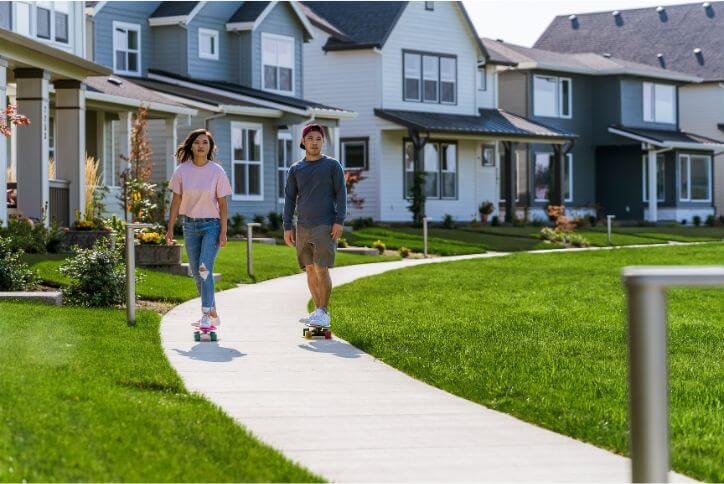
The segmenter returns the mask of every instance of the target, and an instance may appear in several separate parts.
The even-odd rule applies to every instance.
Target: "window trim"
[[[495,142],[489,143],[491,142],[484,142],[480,144],[481,148],[481,167],[493,167],[497,166],[497,147]],[[492,163],[485,163],[485,152],[488,148],[493,150],[493,156]]]
[[[434,1],[425,1],[425,10],[428,11],[434,11]]]
[[[230,143],[229,147],[230,151],[231,175],[232,194],[231,197],[232,201],[264,201],[264,135],[263,124],[237,121],[230,122]],[[260,160],[236,160],[234,157],[233,134],[234,129],[248,130],[251,129],[258,130],[260,134]],[[244,165],[256,164],[260,166],[260,195],[245,195],[235,193],[235,166],[238,164],[246,164]]]
[[[566,153],[566,161],[568,168],[569,177],[568,178],[568,190],[569,196],[566,198],[564,193],[564,202],[573,202],[574,197],[573,192],[573,153]]]
[[[642,118],[644,122],[661,124],[676,125],[678,114],[678,90],[676,85],[663,83],[651,82],[646,81],[641,83],[642,87]],[[673,89],[672,111],[672,121],[665,121],[657,119],[656,102],[656,94],[658,86],[665,87]],[[651,97],[648,101],[652,117],[651,119],[647,119],[646,102],[647,104],[646,88],[647,84],[651,86]]]
[[[68,37],[67,41],[58,41],[56,38],[55,17],[56,13],[56,1],[49,1],[49,6],[38,6],[37,1],[30,0],[10,1],[10,30],[14,32],[29,38],[34,39],[65,51],[72,51],[74,46],[73,23],[73,1],[67,1],[69,12],[60,12],[67,15],[67,21]],[[50,14],[49,22],[50,38],[40,37],[37,34],[37,8],[49,10]],[[25,4],[28,8],[28,35],[22,34],[17,31],[17,8],[18,4]]]
[[[287,166],[283,168],[279,166],[279,153],[277,153],[276,163],[277,177],[279,172],[283,171],[285,175],[284,179],[286,180],[289,169],[293,163],[293,150],[294,152],[293,145],[289,155],[289,159],[286,160]],[[292,135],[290,131],[277,131],[277,148],[278,150],[280,140],[289,141],[293,141]],[[285,201],[285,197],[278,197],[278,201],[282,203]],[[279,188],[277,186],[277,191]]]
[[[345,171],[369,171],[369,137],[348,137],[340,139],[340,161]],[[345,143],[362,143],[364,147],[364,152],[363,167],[346,167],[346,158],[344,148]]]
[[[261,53],[260,57],[261,67],[261,88],[263,91],[283,95],[296,95],[296,87],[295,83],[296,79],[296,61],[297,57],[296,46],[296,39],[292,36],[262,32],[261,35]],[[265,39],[279,41],[291,42],[292,49],[291,84],[291,90],[289,91],[278,89],[273,89],[265,88],[264,49],[264,43]],[[279,76],[277,76],[277,81],[279,81]],[[278,69],[279,65],[274,66]]]
[[[212,60],[219,60],[219,31],[214,29],[202,28],[200,27],[198,30],[198,54],[199,58],[203,59]],[[212,53],[203,52],[202,47],[202,36],[209,36],[214,39],[214,52]]]
[[[648,155],[643,153],[642,158],[642,203],[649,203],[649,198],[647,193],[648,187],[647,172],[648,166]],[[663,189],[660,191],[657,190],[657,204],[666,201],[666,180],[665,157],[662,153],[658,154],[656,163],[657,167],[657,175],[658,173],[658,168],[659,160],[662,160],[663,170]]]
[[[572,119],[573,111],[573,98],[572,93],[573,89],[572,78],[543,74],[534,74],[532,86],[533,106],[533,115],[537,117],[541,117],[567,119]],[[552,115],[546,114],[541,114],[536,111],[536,100],[537,96],[536,92],[535,83],[536,79],[554,79],[556,84],[555,95],[556,96],[555,103],[556,113]],[[568,100],[569,112],[566,116],[562,114],[563,99],[562,92],[562,81],[568,82]]]
[[[677,157],[678,166],[676,171],[677,173],[676,179],[678,196],[678,200],[682,202],[699,203],[712,203],[713,164],[711,155],[700,154],[696,153],[679,153]],[[705,199],[692,199],[691,196],[692,191],[691,174],[691,158],[695,156],[705,157],[707,159],[708,197]],[[681,162],[685,157],[687,161],[687,178],[688,182],[687,187],[688,191],[687,198],[682,198],[681,187]]]
[[[113,72],[117,74],[122,74],[132,76],[140,76],[142,72],[142,50],[141,25],[126,22],[116,21],[114,20],[112,24],[112,45],[113,67]],[[128,30],[135,30],[137,34],[138,49],[136,51],[138,60],[137,63],[138,71],[121,70],[117,68],[116,61],[117,57],[116,56],[117,49],[116,40],[116,35],[115,33],[117,28],[120,28]],[[124,50],[126,53],[135,51]]]
[[[440,156],[437,173],[438,175],[438,196],[434,197],[425,197],[426,200],[445,201],[459,200],[460,194],[459,186],[460,170],[460,153],[458,139],[431,139],[426,144],[432,143],[439,145],[455,145],[456,153],[455,188],[455,197],[442,197],[442,150],[437,150]],[[407,172],[405,158],[405,150],[406,144],[412,142],[411,138],[405,137],[402,142],[402,182],[402,196],[403,200],[412,200],[407,194]],[[423,166],[424,164],[424,151],[423,153]]]
[[[402,81],[401,98],[403,102],[414,102],[426,104],[435,104],[455,106],[458,105],[459,99],[458,93],[459,85],[459,81],[458,68],[459,64],[457,55],[441,53],[437,52],[421,51],[409,49],[402,49]],[[405,71],[405,54],[412,54],[420,56],[419,99],[411,99],[406,97],[405,81],[407,78]],[[437,101],[424,101],[424,56],[438,57],[437,90]],[[450,58],[454,59],[455,65],[455,75],[454,102],[442,102],[441,97],[441,58]]]
[[[477,88],[477,90],[482,92],[488,90],[487,71],[486,67],[484,65],[482,68],[478,68],[478,73],[482,74],[482,78],[478,74],[478,77],[477,81],[479,84]],[[482,82],[478,82],[481,80],[482,79]]]

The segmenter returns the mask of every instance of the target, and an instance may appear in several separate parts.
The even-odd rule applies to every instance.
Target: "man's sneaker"
[[[329,314],[323,310],[319,310],[310,320],[310,325],[319,327],[324,328],[329,328],[331,324],[331,320]]]
[[[310,321],[316,316],[319,311],[320,313],[320,309],[317,308],[312,312],[310,314],[299,319],[299,322],[306,325],[310,324]]]

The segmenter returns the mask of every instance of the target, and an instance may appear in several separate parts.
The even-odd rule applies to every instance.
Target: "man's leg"
[[[305,266],[305,270],[307,275],[308,286],[314,302],[315,304],[315,308],[320,308],[320,294],[319,290],[318,277],[316,272],[315,265],[310,264]]]
[[[318,298],[317,306],[326,312],[328,303],[331,295],[332,285],[328,267],[315,264],[314,267],[314,271],[316,275],[317,282]]]

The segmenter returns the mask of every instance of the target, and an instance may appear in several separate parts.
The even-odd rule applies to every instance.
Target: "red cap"
[[[324,131],[321,125],[317,124],[308,124],[303,128],[302,133],[302,140],[300,143],[300,147],[301,149],[305,149],[305,147],[303,141],[304,137],[310,132],[312,131],[316,131],[320,133],[323,139],[324,139]]]

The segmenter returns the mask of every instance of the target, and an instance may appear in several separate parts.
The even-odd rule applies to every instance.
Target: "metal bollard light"
[[[262,225],[260,223],[252,222],[247,224],[247,272],[249,277],[253,277],[253,243],[252,239],[253,233],[253,227],[259,227]]]
[[[428,218],[424,216],[423,221],[423,252],[424,258],[428,258]]]
[[[612,221],[615,217],[615,215],[607,215],[607,228],[608,244],[611,245],[612,243]]]
[[[667,482],[670,467],[668,433],[668,394],[666,289],[673,287],[687,287],[724,286],[724,266],[640,266],[623,268],[622,278],[627,290],[628,304],[629,399],[632,482]]]
[[[134,230],[137,229],[153,227],[153,224],[141,223],[128,223],[126,226],[126,265],[127,287],[127,321],[129,326],[135,326],[135,249]]]

